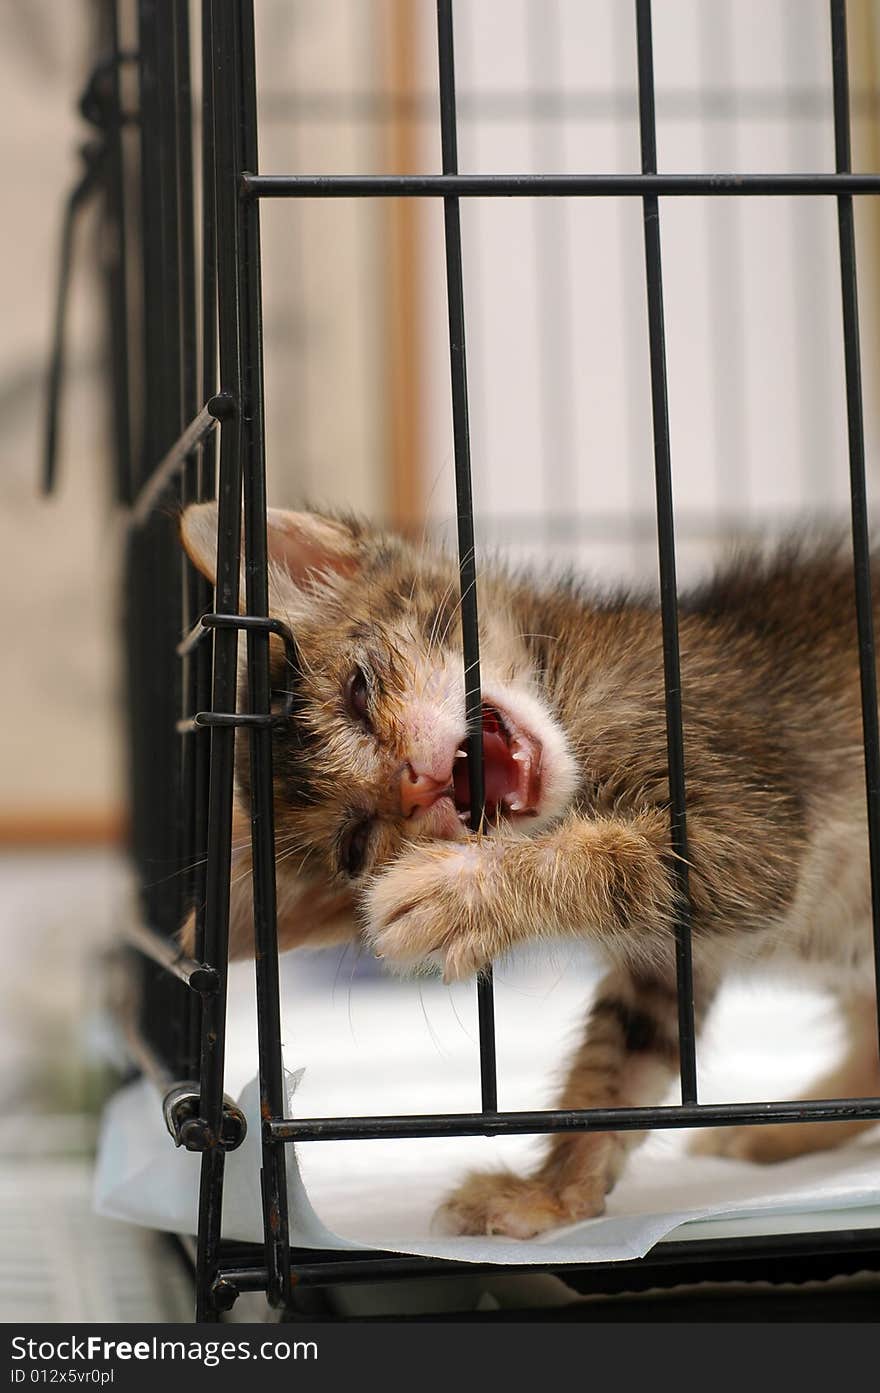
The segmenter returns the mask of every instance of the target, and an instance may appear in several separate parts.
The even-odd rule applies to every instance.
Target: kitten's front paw
[[[493,922],[489,884],[496,871],[497,851],[489,844],[473,842],[463,845],[428,845],[413,848],[373,881],[364,900],[366,935],[378,956],[403,970],[439,957],[447,982],[471,976],[483,969],[504,947],[503,934]]]

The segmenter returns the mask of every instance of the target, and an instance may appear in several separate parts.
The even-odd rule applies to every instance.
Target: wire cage
[[[139,1065],[162,1082],[168,1125],[178,1142],[201,1154],[196,1318],[216,1321],[244,1291],[264,1291],[275,1306],[289,1305],[296,1286],[457,1270],[452,1262],[379,1253],[358,1256],[290,1248],[285,1147],[328,1139],[478,1136],[880,1117],[880,1098],[710,1105],[698,1101],[690,929],[686,910],[676,924],[681,1103],[674,1106],[575,1111],[506,1111],[498,1108],[491,972],[477,982],[481,1108],[474,1113],[306,1119],[286,1117],[282,1067],[272,787],[273,714],[269,680],[269,634],[282,636],[296,668],[296,637],[268,614],[260,209],[266,199],[433,199],[443,207],[462,624],[473,819],[479,823],[483,798],[477,566],[470,450],[461,199],[634,199],[642,207],[670,799],[670,829],[683,903],[687,905],[687,760],[680,695],[676,567],[661,247],[661,199],[783,197],[835,200],[838,218],[851,502],[875,952],[880,983],[880,767],[854,227],[854,198],[880,194],[880,174],[852,172],[845,3],[830,2],[835,160],[834,173],[658,173],[651,0],[635,0],[640,173],[460,174],[458,160],[452,0],[436,3],[442,171],[392,175],[260,174],[252,0],[205,0],[191,9],[183,0],[140,0],[135,7],[109,0],[102,7],[105,45],[82,105],[99,132],[67,211],[47,442],[46,482],[53,476],[66,283],[74,212],[94,187],[103,197],[118,498],[133,510],[124,574],[132,817],[131,849],[141,882],[142,924],[130,933],[142,1004],[131,1044]],[[257,1250],[220,1239],[225,1154],[242,1140],[244,1119],[223,1095],[234,747],[237,729],[249,745],[260,1079],[264,1245]],[[708,1275],[817,1277],[879,1262],[880,1231],[839,1230],[833,1233],[662,1243],[637,1264],[591,1264],[583,1280],[592,1290],[632,1290]],[[220,516],[216,591],[182,562],[171,507],[217,496]],[[181,957],[174,936],[190,906],[197,906],[195,957]],[[237,710],[237,653],[242,633],[247,643],[245,710]],[[191,45],[201,43],[201,109],[194,111]],[[121,18],[133,22],[131,42],[120,37]]]

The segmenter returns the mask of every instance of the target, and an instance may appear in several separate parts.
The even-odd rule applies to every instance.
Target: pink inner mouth
[[[496,707],[484,702],[482,706],[482,734],[484,781],[484,811],[488,820],[497,820],[499,816],[537,816],[541,790],[541,746],[523,731],[515,730]],[[470,783],[465,739],[459,747],[453,772],[453,784],[456,809],[463,818],[471,814]]]

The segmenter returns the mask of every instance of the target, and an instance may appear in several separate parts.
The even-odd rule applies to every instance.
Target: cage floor
[[[609,1200],[607,1216],[524,1243],[500,1239],[445,1239],[432,1228],[433,1211],[459,1177],[471,1167],[504,1164],[522,1170],[540,1147],[533,1137],[316,1142],[299,1146],[290,1189],[296,1243],[320,1247],[368,1247],[476,1261],[523,1263],[616,1260],[641,1255],[663,1237],[700,1237],[880,1226],[880,1128],[845,1149],[768,1168],[686,1155],[687,1134],[654,1132]],[[284,1059],[300,1075],[290,1105],[297,1116],[466,1111],[479,1107],[474,988],[385,979],[352,955],[293,956],[283,960]],[[829,1001],[816,991],[765,982],[732,986],[720,1003],[700,1050],[700,1097],[709,1102],[795,1097],[836,1051],[839,1027]],[[550,1107],[554,1087],[601,969],[585,952],[566,950],[555,958],[523,959],[500,967],[496,986],[500,1103],[505,1109]],[[160,1210],[166,1224],[191,1230],[197,1182],[198,1158],[170,1152],[155,1098],[144,1090],[116,1101],[104,1134],[98,1188],[107,1211],[155,1224]],[[226,1089],[252,1107],[255,1027],[251,966],[244,964],[232,971]],[[228,1162],[224,1229],[228,1237],[252,1241],[260,1237],[256,1134]]]

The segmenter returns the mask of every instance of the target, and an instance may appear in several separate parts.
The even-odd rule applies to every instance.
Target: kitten
[[[557,1106],[579,1108],[647,1105],[659,1101],[678,1067],[673,931],[677,893],[670,843],[660,618],[655,605],[630,598],[595,600],[573,583],[539,584],[498,569],[480,576],[486,815],[483,835],[470,832],[457,567],[453,560],[348,520],[272,510],[269,515],[270,610],[292,627],[303,655],[301,709],[295,721],[274,735],[280,947],[337,941],[361,930],[377,954],[395,968],[440,961],[447,981],[474,975],[516,944],[553,936],[585,935],[603,949],[611,969],[599,988]],[[744,958],[813,965],[829,978],[848,1024],[849,1048],[841,1064],[810,1091],[814,1097],[879,1095],[859,684],[851,563],[841,549],[801,545],[738,564],[681,603],[681,642],[696,1011],[699,1026],[726,969]],[[527,1178],[508,1172],[472,1174],[441,1212],[447,1231],[527,1236],[600,1213],[637,1133],[552,1135],[542,1164]],[[702,1148],[765,1162],[833,1146],[871,1124],[851,1121],[719,1129],[701,1134]],[[184,512],[181,535],[190,560],[213,581],[217,539],[217,506],[204,503]],[[233,871],[231,946],[234,957],[253,952],[247,851],[241,851]],[[249,805],[246,748],[238,766],[239,818]],[[272,640],[273,689],[284,687],[284,656]]]

